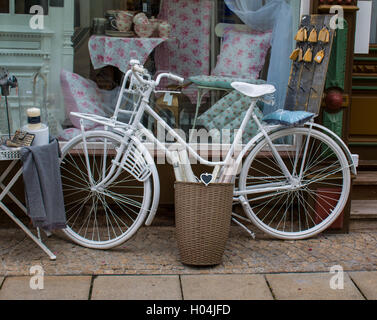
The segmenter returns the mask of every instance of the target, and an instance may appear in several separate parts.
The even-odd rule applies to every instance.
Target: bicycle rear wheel
[[[140,182],[123,169],[118,177],[98,190],[95,188],[108,174],[121,142],[121,137],[113,133],[104,131],[87,132],[85,138],[88,146],[87,153],[84,147],[82,134],[69,142],[62,150],[61,172],[66,213],[67,217],[67,228],[63,231],[72,241],[85,247],[96,249],[108,249],[118,246],[132,237],[142,224],[149,212],[151,200],[151,177],[144,182]]]
[[[269,136],[277,148],[282,159],[295,181],[292,188],[273,191],[264,188],[275,186],[286,186],[291,185],[274,156],[268,142],[265,138],[251,151],[243,166],[239,181],[239,190],[246,190],[259,189],[258,193],[250,194],[246,196],[248,204],[246,214],[255,225],[263,231],[277,238],[291,240],[305,239],[314,236],[329,227],[336,220],[343,210],[347,202],[350,190],[350,174],[349,163],[342,150],[331,138],[319,131],[312,129],[299,127],[281,130]]]

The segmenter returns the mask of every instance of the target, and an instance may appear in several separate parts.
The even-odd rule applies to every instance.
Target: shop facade
[[[305,14],[328,14],[332,9],[332,3],[328,1],[306,1],[302,0],[280,1],[255,1],[255,6],[251,8],[255,17],[259,17],[251,35],[245,36],[247,28],[243,19],[225,4],[232,1],[209,0],[113,1],[93,0],[31,1],[1,0],[0,5],[0,50],[1,64],[19,79],[19,92],[13,91],[9,99],[11,108],[13,131],[23,122],[18,119],[18,108],[26,109],[37,104],[46,110],[52,134],[59,137],[62,142],[66,142],[81,133],[81,122],[71,116],[69,112],[86,112],[110,117],[114,111],[117,94],[123,75],[128,69],[130,59],[138,59],[154,75],[167,71],[183,76],[186,80],[185,86],[169,88],[183,93],[157,94],[153,100],[154,109],[172,126],[180,130],[188,141],[191,129],[217,131],[227,130],[226,141],[222,133],[208,136],[206,141],[195,141],[204,146],[202,154],[209,158],[214,155],[213,148],[207,145],[230,145],[244,111],[240,100],[239,111],[234,112],[232,101],[221,100],[233,92],[230,84],[234,79],[258,83],[273,83],[278,89],[275,106],[265,104],[260,106],[259,118],[284,106],[291,70],[291,61],[289,57],[295,45],[294,38],[300,24],[300,17]],[[377,3],[372,0],[372,16],[370,26],[370,50],[368,54],[354,55],[358,7],[356,1],[339,1],[346,20],[345,29],[338,32],[333,48],[333,62],[329,65],[324,98],[320,105],[318,121],[339,136],[366,160],[375,160],[376,134],[374,125],[376,98],[374,85],[376,28],[375,23]],[[149,34],[138,32],[135,25],[128,30],[122,29],[113,10],[144,11],[151,22],[154,17],[160,19],[159,27]],[[172,183],[162,189],[161,204],[173,203],[173,190],[174,174],[168,165],[161,165],[160,175]],[[31,28],[31,9],[35,5],[43,9],[43,28]],[[158,133],[158,128],[147,117],[143,122],[153,133]],[[256,127],[250,126],[245,134],[245,142],[256,135]],[[161,20],[167,22],[168,36],[164,35]],[[362,124],[364,118],[371,119],[367,126]],[[160,90],[166,90],[168,84],[164,82]],[[6,124],[2,124],[1,131],[7,130]],[[170,143],[164,135],[163,143]]]

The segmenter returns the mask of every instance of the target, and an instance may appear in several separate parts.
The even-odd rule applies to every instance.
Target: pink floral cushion
[[[77,136],[81,134],[81,130],[77,128],[70,128],[62,131],[59,137],[59,141],[69,141]]]
[[[61,84],[65,102],[66,112],[74,127],[80,129],[80,119],[69,114],[73,112],[87,113],[105,116],[104,101],[99,88],[93,81],[86,79],[76,74],[63,70],[61,71]],[[94,128],[99,125],[93,122],[85,121],[85,129],[89,130]]]
[[[215,68],[211,74],[215,76],[227,76],[241,78],[258,79],[265,62],[266,57],[271,44],[272,32],[256,32],[258,31],[249,32],[233,30],[228,30],[224,32],[224,37],[219,57]]]

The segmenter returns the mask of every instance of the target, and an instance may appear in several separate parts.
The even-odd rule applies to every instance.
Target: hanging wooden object
[[[313,28],[311,32],[310,33],[308,40],[308,41],[312,43],[316,43],[318,40],[318,36],[316,28]]]
[[[325,27],[323,27],[318,36],[318,41],[322,42],[323,43],[328,43],[330,40],[330,34],[329,30]]]
[[[297,60],[292,62],[292,66],[284,109],[287,110],[302,110],[314,113],[319,114],[323,95],[328,67],[331,55],[333,40],[335,32],[330,26],[331,15],[304,15],[301,21],[300,30],[311,30],[316,29],[318,34],[318,42],[308,42],[309,46],[300,42],[299,46],[300,50],[298,54]],[[315,63],[308,62],[315,60]]]
[[[297,33],[295,37],[295,40],[299,42],[305,42],[307,39],[307,32],[306,28],[300,28]]]
[[[313,57],[313,53],[311,48],[308,48],[303,58],[304,61],[309,63],[312,62]]]
[[[292,53],[290,57],[291,60],[295,61],[297,60],[299,56],[300,48],[296,48]]]
[[[303,50],[301,47],[299,50],[298,60],[296,61],[301,62],[303,61]]]
[[[321,64],[325,56],[325,52],[323,49],[319,51],[316,55],[314,59],[314,61],[318,63],[319,64]]]

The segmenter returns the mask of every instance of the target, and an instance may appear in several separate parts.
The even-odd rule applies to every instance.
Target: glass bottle
[[[143,0],[142,3],[142,11],[149,17],[147,18],[151,18],[152,14],[152,9],[151,0]]]

